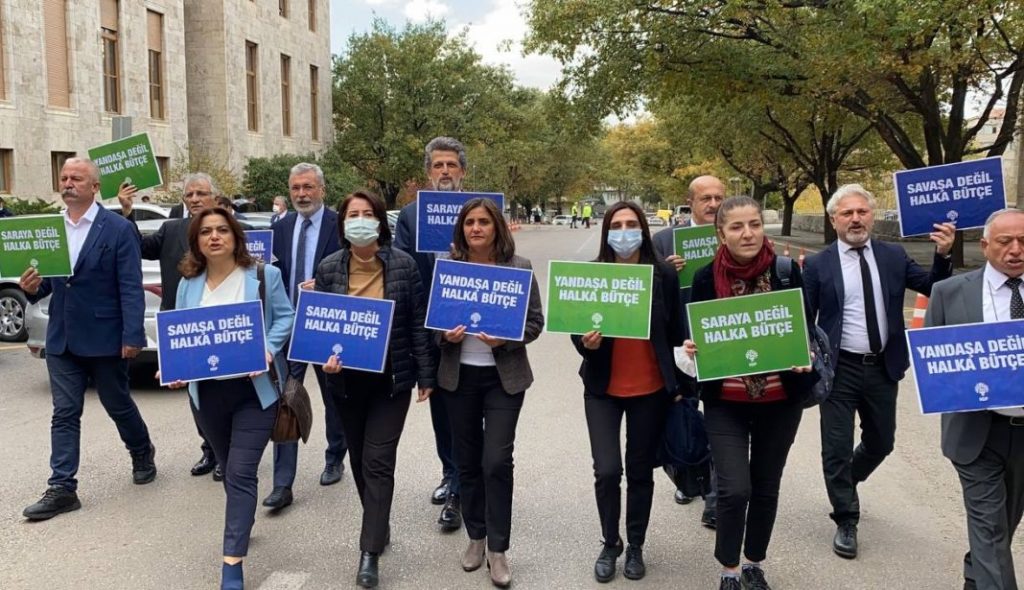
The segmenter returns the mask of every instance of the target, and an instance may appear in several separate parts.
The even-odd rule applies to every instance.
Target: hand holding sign
[[[340,360],[337,354],[332,354],[329,358],[327,362],[323,364],[322,369],[325,373],[332,374],[336,374],[340,373],[342,369],[342,365]]]
[[[950,223],[933,224],[933,227],[937,230],[929,234],[929,239],[935,243],[937,253],[943,256],[948,255],[952,248],[955,238],[956,226]]]
[[[19,282],[20,287],[27,295],[35,295],[42,283],[42,278],[34,267],[28,267],[21,276]]]
[[[677,273],[683,270],[686,264],[686,260],[681,256],[677,254],[674,254],[667,257],[665,261],[670,264],[674,267]]]
[[[445,331],[443,337],[448,342],[457,344],[463,341],[465,334],[466,327],[464,325],[460,325],[451,330]]]
[[[594,330],[586,333],[581,337],[581,341],[584,347],[589,350],[595,350],[599,348],[602,341],[602,334],[598,331]]]
[[[127,217],[131,212],[133,208],[133,199],[138,189],[127,180],[119,186],[117,197],[122,209],[122,214]]]
[[[481,332],[476,337],[481,341],[488,345],[489,347],[494,348],[502,345],[507,341],[500,338],[496,338],[489,336],[485,333]]]

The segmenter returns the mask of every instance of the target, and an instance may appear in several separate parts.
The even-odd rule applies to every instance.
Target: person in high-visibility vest
[[[589,229],[590,227],[590,222],[592,215],[592,206],[589,204],[585,204],[582,209],[583,221],[584,226]]]

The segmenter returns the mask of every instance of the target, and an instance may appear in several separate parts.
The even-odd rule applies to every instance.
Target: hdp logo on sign
[[[439,330],[450,330],[462,325],[468,334],[484,334],[502,339],[521,341],[523,337],[533,274],[531,270],[454,261],[436,260],[425,323],[426,327]]]

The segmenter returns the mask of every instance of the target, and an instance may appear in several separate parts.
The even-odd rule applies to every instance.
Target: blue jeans
[[[53,404],[51,427],[51,449],[50,464],[52,472],[47,485],[61,487],[71,491],[77,491],[76,474],[79,466],[81,421],[88,378],[94,380],[100,402],[117,427],[121,439],[132,454],[148,451],[151,443],[147,427],[130,395],[128,372],[128,361],[117,357],[84,357],[67,353],[45,355],[49,374]]]

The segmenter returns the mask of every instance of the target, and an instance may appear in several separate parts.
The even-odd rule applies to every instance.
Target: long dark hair
[[[338,229],[339,237],[342,247],[347,248],[351,246],[345,236],[344,227],[344,222],[348,207],[354,199],[363,199],[369,203],[375,218],[379,221],[377,246],[385,246],[390,245],[392,238],[384,201],[376,194],[366,189],[358,189],[346,196],[341,202],[338,208]]]
[[[252,266],[255,261],[248,252],[244,230],[228,209],[219,206],[209,208],[205,208],[192,217],[188,227],[187,236],[189,249],[177,267],[183,278],[193,278],[205,271],[207,267],[207,260],[200,250],[199,243],[199,235],[203,220],[210,215],[219,215],[224,218],[233,235],[235,244],[233,254],[237,265],[246,268]]]
[[[504,217],[493,200],[485,197],[470,199],[465,203],[458,216],[453,234],[453,242],[451,256],[453,260],[465,261],[469,259],[469,247],[463,226],[469,213],[476,208],[483,208],[491,218],[495,229],[495,239],[493,245],[494,260],[499,263],[508,263],[515,254],[515,243]]]
[[[612,219],[617,211],[628,209],[635,213],[639,221],[642,234],[642,241],[639,251],[640,255],[639,262],[646,264],[656,264],[657,258],[654,249],[646,216],[641,208],[632,201],[622,201],[612,204],[605,212],[602,223],[600,248],[597,262],[617,262],[615,251],[606,243]]]

